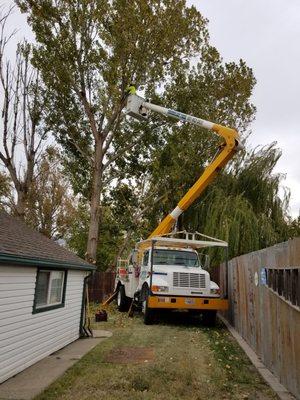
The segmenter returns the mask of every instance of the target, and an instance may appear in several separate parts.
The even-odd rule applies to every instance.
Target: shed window
[[[36,312],[44,311],[64,306],[64,302],[66,282],[66,271],[54,270],[45,270],[39,269],[37,275],[35,294],[34,309],[33,311]]]

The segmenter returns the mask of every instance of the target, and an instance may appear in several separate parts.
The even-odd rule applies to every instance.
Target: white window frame
[[[37,277],[35,290],[34,301],[33,313],[49,310],[57,308],[64,307],[64,303],[65,289],[66,291],[65,285],[65,281],[67,277],[67,271],[63,269],[53,269],[39,268],[37,271]],[[36,302],[36,298],[37,294],[36,295],[38,279],[38,274],[42,272],[43,272],[50,273],[49,282],[47,288],[47,304],[42,305],[38,305]],[[51,278],[55,272],[60,272],[63,274],[61,286],[61,291],[60,302],[50,303],[50,298],[51,292],[52,280]]]

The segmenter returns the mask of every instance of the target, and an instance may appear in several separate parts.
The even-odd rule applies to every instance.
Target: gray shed
[[[77,339],[82,331],[84,308],[84,288],[87,277],[95,267],[28,226],[19,219],[11,217],[5,211],[0,211],[0,383],[45,357]]]

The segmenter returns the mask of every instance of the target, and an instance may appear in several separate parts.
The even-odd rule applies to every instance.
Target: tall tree
[[[141,130],[123,129],[124,119],[121,113],[125,102],[127,85],[133,82],[138,86],[144,83],[146,90],[152,89],[176,76],[188,67],[188,60],[200,52],[207,42],[206,21],[194,7],[187,7],[184,0],[130,0],[97,1],[89,0],[66,1],[52,0],[47,1],[17,0],[21,10],[29,14],[29,22],[36,35],[37,45],[35,49],[34,62],[41,72],[52,101],[52,110],[49,114],[48,122],[59,141],[65,149],[69,168],[72,172],[73,184],[88,196],[90,201],[90,217],[87,250],[87,259],[95,263],[98,238],[101,199],[108,169],[121,155],[140,144],[143,134]]]
[[[6,57],[6,49],[12,35],[8,36],[5,35],[5,26],[11,14],[11,10],[0,16],[0,82],[2,107],[1,118],[1,130],[2,141],[0,148],[0,161],[4,166],[8,172],[13,183],[16,193],[16,200],[13,212],[23,219],[25,215],[25,209],[29,191],[34,178],[34,169],[41,149],[41,145],[47,133],[42,124],[42,119],[44,100],[40,88],[40,81],[38,72],[30,66],[30,47],[27,43],[19,44],[17,50],[15,64],[12,64]]]

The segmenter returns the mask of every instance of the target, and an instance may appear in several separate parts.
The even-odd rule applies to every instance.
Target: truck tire
[[[216,325],[216,319],[217,311],[215,310],[205,310],[207,311],[203,312],[202,317],[203,324],[206,326],[208,326],[212,327]]]
[[[146,294],[145,299],[143,302],[143,306],[144,322],[145,325],[150,325],[154,323],[154,321],[155,311],[152,309],[148,307],[148,302],[149,290]]]
[[[126,295],[125,293],[125,289],[123,285],[120,285],[118,289],[117,300],[117,304],[118,310],[122,312],[127,311],[128,311],[129,307],[129,299]]]

